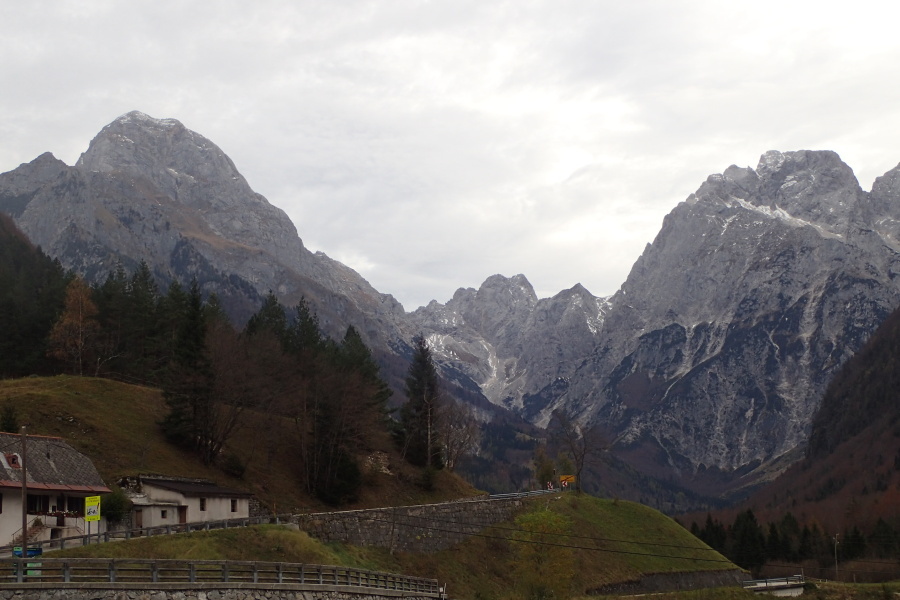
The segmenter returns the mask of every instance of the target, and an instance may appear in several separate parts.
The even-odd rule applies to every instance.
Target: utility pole
[[[22,518],[22,541],[21,545],[22,551],[22,559],[26,558],[27,554],[27,498],[26,441],[27,437],[26,430],[26,426],[21,426],[21,442],[22,446],[21,461],[21,470]]]
[[[838,539],[839,534],[835,534],[833,539],[834,541],[835,568],[835,581],[839,580],[838,579],[838,555],[837,551],[839,542]]]

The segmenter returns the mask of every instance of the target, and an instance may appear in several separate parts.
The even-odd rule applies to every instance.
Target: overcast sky
[[[125,112],[136,109],[158,118],[174,118],[221,146],[255,190],[289,214],[306,246],[344,262],[410,310],[433,299],[446,302],[458,287],[478,287],[490,274],[525,274],[543,298],[580,282],[598,296],[615,292],[667,213],[707,178],[732,164],[754,167],[765,150],[831,149],[854,169],[864,189],[900,161],[900,37],[896,32],[900,10],[886,2],[667,0],[656,1],[480,0],[287,1],[85,0],[66,2],[0,0],[0,173],[49,151],[71,166],[103,126]]]

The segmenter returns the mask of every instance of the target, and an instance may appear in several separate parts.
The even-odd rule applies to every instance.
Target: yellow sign
[[[85,497],[85,521],[89,522],[92,521],[99,521],[101,517],[100,512],[100,496]]]
[[[560,483],[574,484],[575,482],[575,475],[561,475],[560,478]]]

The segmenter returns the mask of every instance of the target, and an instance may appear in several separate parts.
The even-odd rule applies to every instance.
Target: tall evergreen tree
[[[350,324],[339,347],[338,360],[340,368],[346,372],[355,372],[373,387],[370,404],[383,411],[387,411],[387,402],[393,393],[386,382],[380,377],[380,368],[367,345],[363,341],[358,331]]]
[[[205,451],[208,445],[208,437],[205,430],[210,418],[209,413],[212,401],[213,376],[206,350],[206,339],[207,325],[199,286],[195,279],[187,295],[184,316],[177,331],[174,355],[169,367],[163,396],[170,411],[161,424],[165,435],[175,443],[197,449],[206,463],[213,462]]]
[[[287,330],[287,342],[288,350],[294,354],[299,354],[304,351],[317,352],[321,350],[325,340],[321,332],[317,315],[311,308],[305,298],[301,298],[295,309],[295,316]]]
[[[251,336],[258,335],[264,332],[268,332],[276,337],[283,345],[287,343],[288,335],[288,323],[284,308],[271,290],[265,298],[262,306],[255,314],[251,316],[245,328],[245,332]]]
[[[413,338],[413,354],[406,381],[406,393],[408,400],[401,408],[400,415],[399,440],[406,460],[415,465],[430,468],[442,468],[442,462],[438,431],[439,400],[438,376],[427,341],[421,334]]]
[[[766,560],[766,544],[765,535],[752,510],[749,509],[738,514],[731,529],[732,547],[729,556],[736,564],[757,574]]]

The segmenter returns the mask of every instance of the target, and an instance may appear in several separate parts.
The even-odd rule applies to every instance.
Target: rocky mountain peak
[[[87,151],[81,155],[75,166],[82,171],[106,173],[116,172],[150,180],[164,192],[182,203],[203,210],[212,208],[219,210],[248,204],[267,204],[264,199],[253,191],[230,159],[219,147],[203,136],[187,128],[177,119],[157,119],[138,111],[132,111],[118,118],[103,128],[90,143]]]
[[[6,174],[6,211],[15,218],[19,217],[22,213],[34,194],[34,182],[50,182],[55,180],[65,173],[68,169],[67,165],[55,157],[49,152],[45,152],[30,162],[21,165],[16,169]]]
[[[537,301],[537,296],[531,284],[524,275],[520,274],[508,278],[498,274],[489,277],[478,290],[477,295],[481,301],[507,303],[511,306],[524,305],[532,308]]]
[[[770,151],[763,155],[757,167],[760,183],[757,198],[760,205],[764,203],[773,210],[780,209],[792,217],[820,225],[837,234],[844,233],[847,227],[858,220],[864,194],[851,168],[843,162],[835,152],[803,150],[785,153]]]

